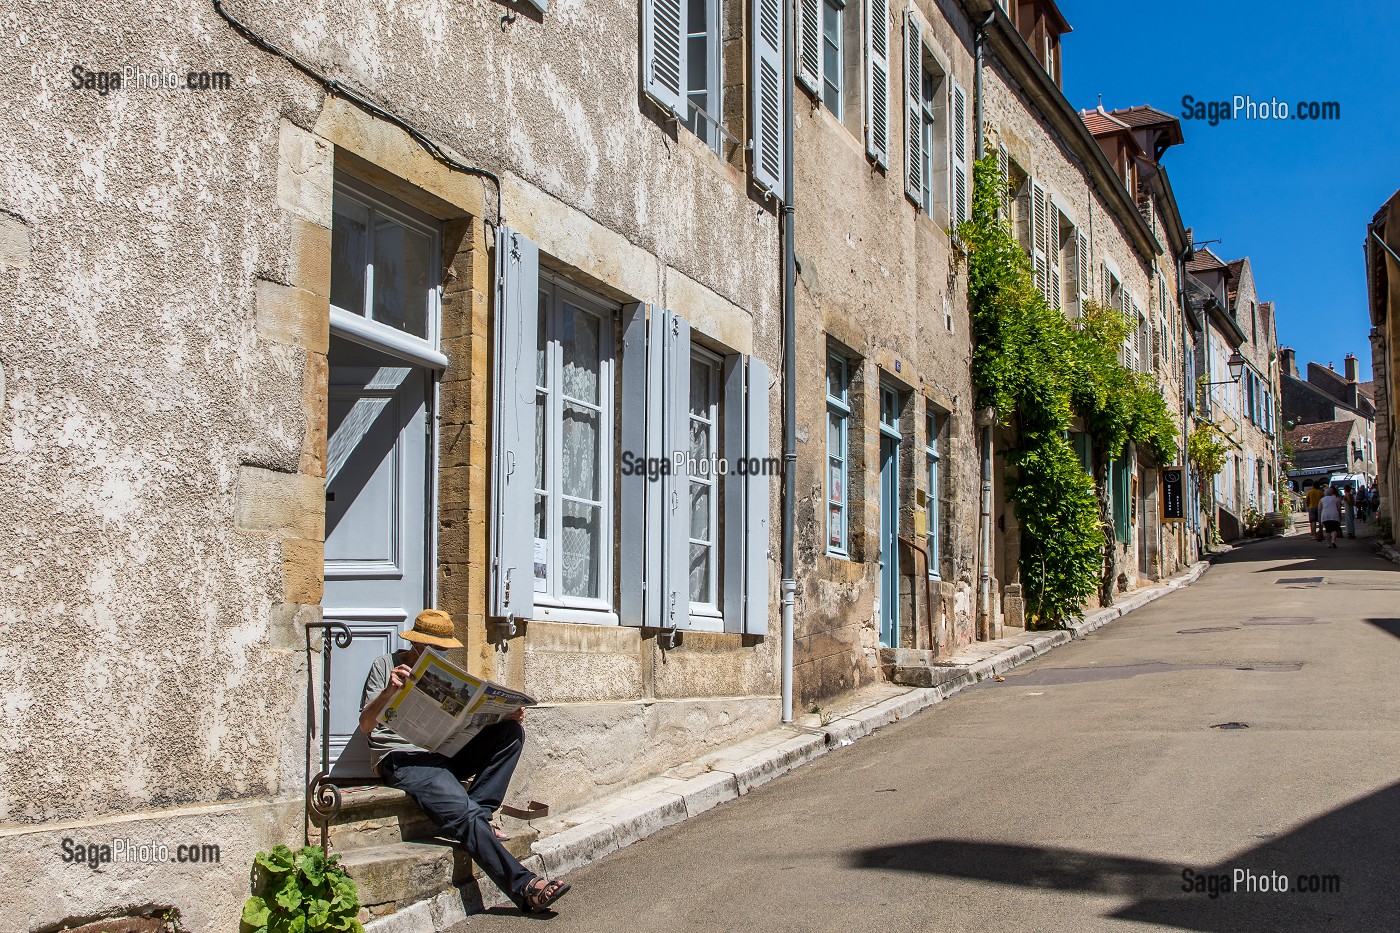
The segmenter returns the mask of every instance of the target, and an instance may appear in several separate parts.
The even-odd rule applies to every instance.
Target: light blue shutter
[[[950,88],[949,117],[951,125],[950,148],[951,169],[950,174],[950,201],[953,227],[970,218],[970,197],[967,162],[969,158],[967,141],[966,116],[966,93],[959,83],[950,74],[949,79]]]
[[[667,485],[662,476],[658,475],[645,482],[645,494],[640,503],[631,503],[643,509],[645,550],[643,571],[644,583],[644,606],[641,624],[653,628],[662,627],[664,553],[663,541],[667,506]],[[645,454],[651,464],[660,464],[664,455],[666,411],[664,402],[666,382],[664,343],[668,313],[653,304],[646,327]],[[623,511],[627,511],[629,504],[624,498]]]
[[[769,600],[769,562],[771,490],[772,477],[760,470],[757,475],[749,475],[746,482],[744,538],[746,551],[744,585],[744,633],[752,635],[766,635],[768,630]],[[769,392],[770,374],[768,366],[758,359],[750,358],[748,364],[745,416],[747,440],[746,451],[751,463],[769,458]]]
[[[798,0],[797,39],[798,46],[796,59],[798,80],[811,91],[819,95],[822,91],[823,49],[822,0]]]
[[[688,472],[674,469],[663,477],[663,504],[661,606],[660,627],[665,630],[690,628],[689,589],[690,488]],[[663,401],[664,457],[689,451],[689,410],[691,342],[690,325],[673,312],[664,313],[663,349],[665,361],[665,393]]]
[[[723,406],[723,455],[730,469],[722,479],[724,498],[722,533],[723,567],[721,578],[723,589],[721,609],[726,633],[739,633],[743,632],[746,535],[743,531],[746,517],[745,502],[746,478],[739,473],[738,461],[746,455],[747,443],[746,419],[745,361],[742,355],[734,354],[724,358],[721,375]]]
[[[497,292],[495,316],[493,434],[490,613],[507,619],[530,618],[533,612],[534,470],[537,455],[535,433],[536,358],[539,312],[538,247],[517,232],[503,226],[498,229],[496,249]]]
[[[760,360],[735,355],[726,358],[722,369],[724,410],[724,456],[730,469],[724,478],[723,567],[722,608],[725,632],[765,635],[768,629],[771,475],[750,473],[747,467],[759,465],[769,456],[769,368]]]
[[[922,48],[921,33],[912,9],[905,13],[905,81],[906,195],[917,205],[922,206],[923,131],[922,124]]]
[[[646,615],[645,592],[647,549],[647,511],[645,505],[648,488],[645,458],[648,454],[647,383],[647,305],[633,304],[623,309],[621,377],[621,475],[620,544],[621,555],[619,615],[622,625],[645,626]]]
[[[642,65],[644,90],[660,104],[673,112],[681,119],[685,119],[685,91],[686,59],[685,10],[683,0],[642,0]]]
[[[864,4],[865,18],[866,84],[866,132],[867,152],[882,168],[888,165],[889,139],[889,64],[888,7],[887,0],[869,0]]]
[[[753,0],[753,132],[752,173],[756,185],[780,197],[783,189],[782,91],[784,78],[782,47],[783,24],[781,0]]]

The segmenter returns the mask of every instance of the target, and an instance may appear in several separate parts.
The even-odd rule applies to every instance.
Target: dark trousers
[[[519,906],[523,905],[525,888],[535,876],[514,858],[495,835],[490,822],[503,799],[523,747],[524,730],[517,721],[505,721],[482,730],[452,758],[429,752],[394,752],[385,757],[378,768],[385,782],[408,793],[447,836],[459,841],[474,862]],[[461,780],[474,776],[469,790],[463,788]]]

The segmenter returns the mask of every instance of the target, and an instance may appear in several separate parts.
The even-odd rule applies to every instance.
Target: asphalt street
[[[987,682],[683,824],[669,828],[571,875],[572,889],[555,915],[535,920],[505,909],[470,919],[468,930],[617,931],[656,930],[997,930],[1400,931],[1400,698],[1400,567],[1372,554],[1368,541],[1344,541],[1332,551],[1302,535],[1250,544],[1222,557],[1198,582],[1007,675],[1004,682]],[[1236,890],[1242,879],[1253,879],[1254,891]]]

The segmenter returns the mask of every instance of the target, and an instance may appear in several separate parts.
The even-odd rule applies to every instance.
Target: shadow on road
[[[1215,565],[1243,564],[1271,564],[1257,568],[1256,573],[1319,572],[1354,570],[1400,572],[1400,565],[1379,558],[1373,549],[1373,538],[1365,530],[1357,539],[1342,539],[1334,550],[1306,535],[1292,535],[1249,542],[1212,558]],[[1283,565],[1271,565],[1274,561],[1289,560],[1293,562]]]
[[[1394,637],[1400,638],[1400,618],[1367,618],[1365,621],[1381,629]]]
[[[1261,842],[1216,865],[1186,865],[1052,847],[941,839],[859,850],[851,855],[853,867],[977,880],[1024,888],[1136,898],[1133,902],[1107,915],[1118,919],[1211,933],[1233,931],[1400,930],[1400,898],[1396,898],[1392,867],[1400,860],[1400,840],[1392,830],[1400,818],[1400,787],[1398,783],[1318,817],[1281,836]],[[1216,880],[1215,891],[1231,888],[1237,869],[1251,872],[1256,878],[1277,873],[1287,878],[1287,893],[1229,891],[1210,897],[1209,881],[1199,882],[1206,890],[1184,890],[1183,870]],[[1300,875],[1305,886],[1322,882],[1322,876],[1335,876],[1340,890],[1329,893],[1301,891]]]

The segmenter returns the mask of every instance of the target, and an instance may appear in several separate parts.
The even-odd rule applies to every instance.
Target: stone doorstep
[[[469,859],[463,849],[443,837],[418,841],[389,843],[353,850],[342,855],[341,864],[356,882],[362,907],[361,922],[388,915],[445,892],[460,891],[479,902],[483,898],[480,889],[496,890],[489,880],[482,886],[476,883],[483,876],[479,867]],[[532,859],[531,847],[536,837],[536,833],[511,837],[505,841],[506,849],[523,861]],[[479,890],[474,895],[466,889]]]
[[[525,865],[548,878],[560,877],[636,841],[746,793],[830,751],[938,703],[981,680],[1007,670],[1092,631],[1199,578],[1210,564],[1203,560],[1177,576],[1143,590],[1064,629],[1027,633],[998,641],[999,651],[985,657],[983,651],[951,657],[945,666],[956,674],[930,687],[897,688],[884,683],[864,692],[825,725],[814,715],[731,745],[709,757],[684,764],[578,809],[534,824],[541,832]],[[367,933],[421,933],[465,929],[468,913],[506,901],[489,882],[478,887],[470,881],[457,887],[449,883],[412,905],[401,898],[399,912],[367,924]]]

